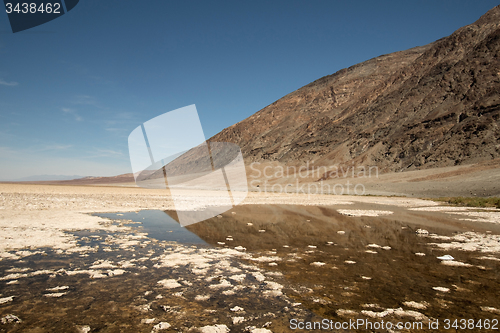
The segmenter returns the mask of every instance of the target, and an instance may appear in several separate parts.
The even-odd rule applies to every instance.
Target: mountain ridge
[[[209,141],[230,142],[240,145],[246,162],[278,162],[288,165],[303,165],[308,161],[320,165],[339,165],[347,163],[377,165],[382,172],[413,170],[475,163],[500,157],[500,133],[499,126],[500,104],[500,5],[493,8],[472,24],[463,27],[448,36],[426,45],[380,56],[327,75],[290,93],[245,119],[229,127],[212,137]]]

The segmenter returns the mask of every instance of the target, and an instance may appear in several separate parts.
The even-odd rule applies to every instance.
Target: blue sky
[[[319,78],[373,57],[433,42],[474,21],[496,5],[496,1],[300,1],[180,1],[80,0],[79,4],[66,15],[40,26],[15,34],[11,32],[6,13],[0,12],[0,179],[11,179],[40,174],[107,176],[131,172],[126,139],[131,131],[142,123],[165,112],[195,103],[207,138],[247,117],[283,96]]]

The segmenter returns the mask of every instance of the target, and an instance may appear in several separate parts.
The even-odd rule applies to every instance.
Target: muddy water
[[[392,207],[393,214],[385,217],[356,217],[340,215],[335,209],[327,207],[261,206],[240,206],[215,218],[183,228],[176,223],[174,212],[147,211],[136,213],[100,214],[123,226],[123,233],[81,232],[76,234],[80,247],[80,252],[39,249],[18,253],[21,259],[0,261],[0,299],[15,296],[0,305],[0,315],[6,323],[0,325],[1,332],[151,332],[163,322],[171,326],[164,332],[195,332],[204,327],[209,332],[219,325],[225,325],[233,332],[249,332],[264,327],[272,332],[291,332],[289,321],[294,318],[307,321],[318,321],[325,318],[340,322],[359,319],[396,322],[417,321],[426,323],[440,319],[442,332],[444,319],[499,319],[500,255],[488,252],[500,233],[498,224],[464,221],[445,213],[418,211]],[[434,244],[468,243],[449,238],[472,230],[483,237],[493,237],[493,244],[482,244],[477,248],[484,252],[441,248]],[[438,258],[444,255],[454,256],[452,267]],[[417,229],[424,229],[430,234],[417,234]],[[16,322],[9,314],[18,317],[22,322]]]
[[[292,298],[317,314],[329,319],[370,317],[389,309],[401,308],[419,312],[429,319],[489,319],[498,318],[500,313],[484,312],[480,307],[500,309],[499,279],[500,267],[497,254],[485,259],[485,253],[457,250],[445,250],[428,244],[444,241],[416,234],[418,229],[423,228],[433,235],[452,236],[473,229],[489,235],[499,234],[498,225],[460,221],[445,214],[432,214],[400,211],[388,217],[355,217],[343,216],[328,208],[308,207],[260,207],[257,214],[251,207],[240,207],[235,214],[187,227],[214,246],[229,234],[233,240],[217,246],[242,246],[251,252],[278,258],[270,262],[262,262],[260,266],[283,274],[287,282],[284,292]],[[450,255],[454,257],[453,264],[462,266],[451,266],[436,257]],[[410,301],[425,305],[419,308],[408,305]],[[448,288],[447,292],[438,291],[436,287]]]

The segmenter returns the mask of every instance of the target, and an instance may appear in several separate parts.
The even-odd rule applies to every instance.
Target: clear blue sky
[[[40,174],[107,176],[130,172],[127,143],[128,134],[140,124],[162,113],[195,103],[207,138],[252,114],[283,96],[321,77],[365,60],[384,54],[426,44],[448,35],[462,26],[472,23],[488,10],[497,5],[497,1],[254,1],[82,0],[72,11],[53,21],[26,31],[12,34],[5,11],[0,13],[0,179],[11,179]]]

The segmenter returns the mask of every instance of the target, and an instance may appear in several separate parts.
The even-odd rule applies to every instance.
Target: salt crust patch
[[[165,330],[171,327],[171,325],[167,322],[161,322],[154,326],[151,332],[155,332],[163,330]]]
[[[8,297],[0,298],[0,304],[2,304],[13,301],[14,297],[15,296],[10,296]]]
[[[91,327],[87,325],[78,325],[80,326],[76,326],[77,332],[80,333],[89,333],[91,331]]]
[[[117,266],[112,262],[108,260],[97,260],[99,261],[95,261],[92,266],[89,267],[93,269],[106,268],[116,268]]]
[[[424,310],[428,308],[429,303],[425,302],[426,301],[422,302],[408,301],[402,303],[405,305],[405,306],[417,309]]]
[[[239,324],[245,321],[245,318],[243,317],[232,317],[233,326],[234,325]]]
[[[103,274],[102,271],[98,270],[76,270],[72,271],[66,271],[66,274],[70,276],[74,275],[83,274],[88,274],[90,278],[101,278],[108,277],[108,276]]]
[[[265,282],[270,289],[275,290],[280,290],[284,287],[282,285],[276,282],[272,281],[265,281]]]
[[[15,254],[16,256],[21,257],[25,257],[37,254],[43,254],[46,252],[42,251],[31,251],[23,250],[21,251],[16,251]]]
[[[257,281],[262,282],[267,278],[261,273],[259,272],[251,272],[251,273]]]
[[[56,291],[69,289],[69,286],[57,286],[52,288],[48,288],[45,290],[50,291]]]
[[[47,297],[58,298],[63,296],[67,294],[67,292],[63,292],[61,293],[52,293],[44,294],[43,296]]]
[[[313,262],[309,264],[313,266],[320,267],[326,265],[324,262]]]
[[[362,310],[361,313],[366,316],[373,318],[382,318],[393,314],[400,317],[411,317],[415,320],[424,320],[428,319],[425,315],[419,312],[411,310],[403,310],[402,308],[392,309],[389,308],[381,312],[376,312],[368,310]]]
[[[251,327],[247,330],[251,333],[272,333],[272,331],[268,329],[264,328],[257,328]]]
[[[165,288],[169,288],[169,289],[181,287],[182,285],[179,283],[174,279],[165,279],[157,282],[157,284],[158,284]]]
[[[195,295],[195,300],[198,301],[205,301],[209,299],[210,299],[211,296],[209,295],[197,295],[196,297]]]
[[[0,252],[0,260],[5,259],[9,259],[14,260],[19,259],[21,258],[17,255],[7,252]]]
[[[466,263],[461,262],[452,260],[445,260],[440,263],[447,266],[462,267],[473,267],[473,265]]]
[[[5,280],[13,280],[21,278],[30,277],[34,276],[50,274],[54,274],[55,272],[51,270],[38,270],[40,271],[36,271],[27,273],[15,273],[0,277],[0,281]]]
[[[408,210],[423,211],[428,211],[443,212],[473,217],[473,219],[467,218],[463,218],[460,220],[465,220],[482,222],[495,223],[500,223],[500,211],[494,208],[463,207],[443,206],[437,206],[433,207],[425,207],[411,208]]]
[[[116,269],[112,270],[108,270],[107,272],[108,276],[112,276],[121,275],[127,272],[128,271],[126,271],[122,269]]]
[[[498,314],[500,314],[500,310],[493,307],[481,306],[483,307],[480,307],[482,311]]]
[[[500,261],[500,259],[495,257],[489,256],[484,256],[476,258],[482,260],[487,260]]]
[[[281,284],[271,281],[265,281],[265,282],[269,288],[269,290],[264,290],[263,292],[264,296],[269,297],[277,297],[283,295],[282,290],[283,286]]]
[[[357,312],[352,310],[344,309],[339,309],[335,312],[340,316],[352,316],[357,315]]]
[[[68,211],[46,211],[42,210],[34,212],[24,210],[4,211],[2,213],[3,219],[0,219],[0,252],[25,248],[49,247],[57,249],[67,250],[78,246],[75,237],[64,232],[65,231],[90,230],[101,230],[118,231],[118,227],[110,225],[107,221],[99,217]],[[32,223],[35,218],[37,223]]]
[[[234,312],[239,312],[244,311],[244,308],[237,306],[234,307],[229,309]]]
[[[230,331],[228,327],[227,326],[222,324],[222,325],[205,326],[200,328],[199,329],[200,333],[227,333]]]
[[[106,271],[88,269],[89,270],[82,270],[66,271],[66,274],[70,276],[74,275],[83,274],[88,274],[90,278],[104,278],[111,277],[117,275],[121,275],[127,272],[126,271],[121,269],[108,270]]]
[[[118,261],[118,265],[122,268],[128,268],[133,267],[136,265],[132,262],[136,260],[135,259],[131,259],[133,260],[123,260],[119,262]]]
[[[209,286],[209,288],[214,289],[218,289],[232,287],[232,284],[228,281],[225,279],[221,279],[219,284],[214,284]]]
[[[156,320],[156,318],[144,318],[146,319],[141,319],[141,323],[144,324],[151,324],[155,322]]]
[[[21,323],[22,321],[20,318],[12,314],[8,314],[0,319],[2,324],[15,323]]]
[[[234,275],[229,277],[229,278],[238,282],[242,282],[246,277],[246,274],[242,274],[238,275]]]
[[[280,261],[281,259],[280,257],[276,256],[259,256],[261,257],[254,258],[250,258],[250,260],[258,262],[271,262]]]
[[[143,305],[134,306],[134,308],[136,308],[138,310],[142,312],[147,312],[151,311],[151,307],[150,304],[141,304]]]
[[[478,208],[468,207],[448,206],[433,206],[431,207],[425,207],[409,208],[409,210],[419,211],[438,212],[460,212],[473,210]]]
[[[461,220],[471,221],[482,222],[493,223],[497,224],[500,223],[500,212],[465,212],[463,213],[455,213],[453,214],[457,214],[473,217],[473,219],[467,218],[461,218]]]
[[[500,253],[500,235],[483,234],[474,232],[466,232],[451,236],[430,235],[426,237],[433,239],[445,241],[450,241],[447,243],[429,243],[429,245],[435,246],[446,250],[455,249],[466,251],[474,251],[486,253]]]
[[[367,216],[374,217],[384,215],[388,215],[393,214],[393,211],[373,210],[364,210],[344,209],[340,209],[338,210],[337,210],[340,214],[348,216]]]
[[[235,267],[231,266],[231,261],[234,257],[249,258],[250,256],[237,250],[225,248],[223,249],[197,249],[180,247],[176,250],[167,250],[157,258],[159,262],[152,266],[156,268],[167,267],[173,267],[171,268],[184,267],[190,269],[193,274],[200,275],[206,275],[210,269],[217,268],[223,269],[227,271],[231,271],[235,273],[241,272],[241,270]]]

